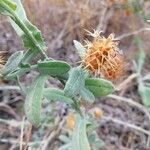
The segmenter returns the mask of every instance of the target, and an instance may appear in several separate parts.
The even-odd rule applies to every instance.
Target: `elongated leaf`
[[[52,88],[48,88],[44,90],[44,98],[45,96],[48,100],[55,101],[59,101],[64,102],[68,104],[73,104],[73,100],[65,95],[64,91],[60,90],[61,89]]]
[[[141,40],[138,36],[135,38],[135,42],[139,50],[137,61],[137,72],[140,73],[144,64],[145,58],[146,57],[143,47]]]
[[[22,38],[24,45],[28,50],[29,51],[28,54],[30,57],[28,58],[26,57],[22,60],[26,61],[21,63],[23,63],[27,62],[27,59],[29,62],[29,58],[35,57],[38,53],[40,53],[46,57],[45,55],[46,55],[44,51],[42,51],[46,49],[46,48],[45,44],[41,35],[41,32],[36,28],[38,27],[33,26],[29,20],[27,18],[23,7],[21,3],[21,0],[13,0],[17,5],[17,9],[15,11],[7,5],[5,5],[5,7],[2,5],[0,5],[4,9],[6,13],[5,14],[10,16],[11,19],[10,20],[11,24],[19,36],[22,37]],[[34,53],[34,55],[31,54]],[[3,1],[5,0],[0,0]],[[10,0],[6,0],[8,1]]]
[[[37,55],[37,51],[33,51],[30,49],[28,49],[24,54],[24,55],[21,62],[23,64],[28,64],[28,62],[31,62],[29,61]]]
[[[13,11],[16,10],[17,6],[16,3],[15,3],[11,0],[0,0],[0,13],[6,15],[11,16],[10,12],[7,11],[5,7],[6,6],[11,10]]]
[[[39,62],[38,65],[38,70],[42,73],[55,76],[59,75],[57,76],[64,74],[68,72],[70,68],[69,64],[65,63],[67,62],[61,61],[49,60],[51,61]]]
[[[34,38],[35,41],[37,41],[38,46],[42,48],[43,49],[47,48],[46,47],[42,37],[41,33],[38,29],[38,28],[33,25],[32,24],[28,19],[27,20],[26,14],[23,7],[21,3],[21,0],[13,0],[16,2],[17,6],[16,14],[21,20],[28,29]],[[11,21],[12,25],[18,34],[23,37],[24,43],[26,48],[33,49],[31,50],[36,50],[35,44],[28,36],[26,32],[22,33],[24,32],[21,33],[20,28],[22,27],[18,28],[18,27],[16,23],[18,22],[15,22],[15,24],[12,20],[12,23]]]
[[[67,82],[66,83],[64,90],[64,92],[68,95],[73,97],[78,95],[79,93],[80,95],[80,91],[84,88],[85,80],[84,73],[82,69],[83,68],[77,67],[72,69],[71,69],[69,73],[69,78]]]
[[[78,52],[80,56],[80,57],[84,56],[84,55],[86,51],[86,50],[81,43],[75,40],[73,41],[74,43],[74,45]]]
[[[23,51],[18,51],[16,52],[10,56],[6,64],[5,63],[4,75],[5,75],[13,71],[15,70],[13,69],[16,69],[21,61],[21,60],[23,56]]]
[[[13,79],[18,76],[21,76],[27,72],[31,70],[30,67],[26,67],[28,68],[18,68],[13,71],[9,73],[5,76],[5,79],[9,80]]]
[[[140,83],[139,86],[139,93],[142,99],[144,105],[148,107],[150,107],[150,87],[146,86],[142,83]]]
[[[70,148],[70,144],[66,144],[64,145],[57,149],[60,150],[72,150]]]
[[[90,90],[94,95],[94,96],[98,97],[103,96],[105,96],[113,92],[114,91],[114,87],[112,83],[109,81],[103,79],[95,78],[88,78],[85,80],[85,84],[86,88]]]
[[[17,9],[16,3],[15,3],[11,0],[1,0],[0,3],[2,1],[9,6],[12,10],[16,10],[16,7]]]
[[[44,89],[45,80],[47,79],[47,76],[43,75],[39,75],[36,79],[32,84],[27,93],[26,99],[25,102],[25,113],[28,119],[33,125],[38,126],[40,122],[40,118],[41,106],[42,100]]]
[[[74,131],[73,134],[71,145],[71,150],[90,150],[90,146],[88,140],[86,132],[86,121],[85,119],[80,117],[79,115],[76,121],[76,126]]]
[[[91,92],[85,88],[83,88],[80,92],[80,94],[83,100],[85,100],[89,102],[94,102],[95,100],[95,98],[92,92]]]
[[[70,138],[66,135],[60,135],[59,138],[60,141],[66,144],[70,142]]]

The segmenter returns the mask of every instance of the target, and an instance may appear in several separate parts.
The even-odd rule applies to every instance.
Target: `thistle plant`
[[[123,67],[123,56],[121,52],[118,48],[118,43],[114,39],[114,35],[112,34],[107,38],[103,37],[99,31],[95,31],[89,35],[93,37],[93,42],[86,41],[86,45],[84,47],[79,41],[74,41],[74,44],[77,51],[81,58],[81,64],[75,67],[71,67],[71,65],[64,61],[56,60],[47,56],[46,50],[47,48],[43,39],[41,33],[27,18],[23,7],[20,0],[0,0],[0,13],[3,15],[8,16],[11,24],[14,29],[23,42],[25,50],[21,51],[17,51],[9,57],[7,61],[1,74],[2,78],[6,80],[16,80],[16,82],[19,82],[20,77],[33,70],[37,70],[38,74],[35,80],[26,88],[19,84],[23,90],[26,96],[24,106],[25,114],[28,120],[32,125],[36,127],[40,127],[41,123],[41,111],[42,107],[43,99],[47,99],[50,103],[52,101],[54,102],[59,101],[67,104],[68,108],[74,113],[69,115],[66,121],[68,128],[72,129],[72,134],[71,141],[65,145],[64,144],[64,149],[79,150],[87,150],[94,149],[89,142],[91,133],[89,129],[94,129],[94,123],[98,117],[102,116],[102,111],[97,108],[94,112],[93,111],[94,116],[84,103],[90,104],[94,103],[96,98],[99,97],[105,96],[113,92],[114,92],[114,86],[111,81],[105,80],[108,79],[114,80],[122,73]],[[53,78],[60,81],[63,84],[64,88],[62,89],[51,87],[45,87],[45,83],[49,77]],[[39,60],[35,62],[31,61],[38,55],[41,56]]]

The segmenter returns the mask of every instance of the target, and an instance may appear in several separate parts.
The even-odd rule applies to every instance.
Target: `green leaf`
[[[95,98],[92,92],[91,92],[85,88],[83,88],[80,93],[81,96],[83,100],[85,100],[89,102],[94,102],[95,100]]]
[[[50,75],[54,76],[58,76],[64,74],[68,72],[70,68],[69,64],[67,64],[67,63],[63,61],[50,60],[48,61],[42,62],[38,62],[38,69],[41,73]]]
[[[10,56],[6,64],[5,65],[4,73],[3,74],[5,75],[15,70],[18,66],[22,59],[23,55],[23,51],[18,51],[16,52]]]
[[[5,5],[6,6],[10,9],[14,11],[15,11],[17,7],[16,3],[15,3],[11,0],[0,0],[0,13],[2,13],[2,14],[11,16],[10,12],[9,12],[5,9]]]
[[[135,42],[137,46],[139,49],[139,51],[137,61],[137,72],[140,73],[144,64],[145,58],[146,57],[143,47],[141,40],[138,36],[135,38]]]
[[[72,150],[70,148],[70,144],[66,144],[64,145],[57,149],[60,150]]]
[[[84,56],[84,55],[86,51],[86,50],[83,45],[79,42],[75,40],[73,41],[74,43],[74,45],[78,52],[80,56],[80,57]]]
[[[92,92],[94,96],[98,97],[103,96],[105,96],[113,92],[114,91],[114,87],[112,83],[110,81],[102,79],[94,78],[87,78],[85,81],[85,85],[87,89],[88,89]]]
[[[69,78],[67,82],[66,83],[64,90],[64,92],[68,95],[72,97],[74,97],[80,94],[81,91],[84,87],[85,81],[84,72],[82,68],[78,67],[74,68],[72,68],[69,73]]]
[[[30,49],[28,49],[24,54],[24,55],[21,62],[23,64],[29,64],[27,63],[31,61],[29,60],[33,60],[31,59],[33,58],[37,55],[37,51],[33,51]]]
[[[17,9],[15,13],[21,20],[32,35],[34,38],[35,41],[36,39],[38,46],[39,46],[43,49],[47,48],[46,47],[41,34],[40,30],[38,30],[38,28],[31,23],[27,18],[26,14],[22,5],[21,0],[14,0],[17,4]],[[30,39],[27,34],[28,33],[24,33],[20,31],[20,29],[22,27],[18,26],[20,27],[19,29],[16,23],[17,23],[19,22],[14,23],[12,20],[12,25],[18,34],[19,35],[23,37],[25,46],[30,49],[31,47],[32,51],[35,47],[36,42],[35,44],[34,41],[30,41]]]
[[[64,91],[60,90],[61,89],[52,88],[48,88],[44,90],[44,97],[49,100],[53,101],[57,101],[64,102],[68,104],[73,104],[73,100],[65,95]]]
[[[11,24],[19,36],[22,37],[22,38],[24,45],[28,50],[29,51],[28,54],[30,53],[30,60],[33,56],[34,57],[39,53],[41,53],[45,58],[47,57],[44,50],[46,49],[46,46],[44,41],[41,35],[41,32],[35,26],[31,24],[31,22],[27,19],[26,14],[22,5],[21,0],[14,0],[14,3],[15,1],[17,5],[17,9],[15,11],[12,9],[7,5],[6,4],[0,5],[5,11],[6,13],[7,11],[6,15],[9,15],[11,19],[10,20]],[[25,58],[24,60],[26,62],[27,62]],[[29,62],[29,58],[27,58],[28,60]],[[34,53],[34,55],[31,54]],[[2,1],[4,0],[0,0]],[[23,61],[22,63],[24,63]]]
[[[13,79],[18,76],[21,76],[27,72],[31,70],[31,68],[29,67],[25,68],[18,68],[13,71],[9,73],[5,76],[5,79],[9,80]]]
[[[148,86],[146,86],[142,83],[139,84],[139,90],[138,88],[139,92],[140,96],[141,96],[143,103],[145,106],[150,107],[150,87]]]
[[[2,1],[9,6],[12,10],[16,10],[17,6],[16,3],[11,0],[0,0]]]
[[[47,76],[43,75],[39,75],[32,84],[27,92],[27,94],[25,102],[25,113],[27,117],[27,118],[34,126],[38,126],[40,122],[40,117],[41,107],[43,95],[44,89],[44,85],[47,78]]]
[[[76,120],[76,126],[74,132],[73,130],[73,134],[71,144],[71,150],[90,150],[90,146],[88,140],[86,132],[86,122],[85,118],[81,118],[79,115]]]
[[[70,138],[66,135],[62,135],[62,133],[59,137],[59,140],[64,143],[66,144],[70,142]]]

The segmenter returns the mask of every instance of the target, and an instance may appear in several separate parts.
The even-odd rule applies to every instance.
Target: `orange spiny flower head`
[[[111,34],[106,38],[102,36],[101,37],[101,32],[94,30],[94,33],[89,32],[89,35],[93,37],[93,41],[92,42],[86,41],[87,44],[85,45],[86,49],[86,53],[85,54],[82,58],[82,62],[83,66],[85,66],[86,69],[89,70],[96,75],[99,75],[107,79],[114,80],[122,73],[123,69],[123,63],[124,61],[122,51],[118,49],[118,43],[114,38],[114,34]]]

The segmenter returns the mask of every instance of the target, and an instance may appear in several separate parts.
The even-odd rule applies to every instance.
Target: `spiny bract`
[[[94,33],[92,33],[88,31],[89,35],[93,37],[93,41],[92,42],[88,41],[86,41],[86,46],[85,44],[86,49],[86,53],[85,54],[81,59],[82,59],[82,63],[85,68],[89,70],[96,75],[99,75],[107,79],[113,80],[117,78],[118,76],[122,74],[123,68],[124,67],[123,63],[124,61],[122,51],[118,49],[118,43],[114,38],[114,34],[111,34],[106,38],[102,36],[101,37],[101,32],[94,30]]]

